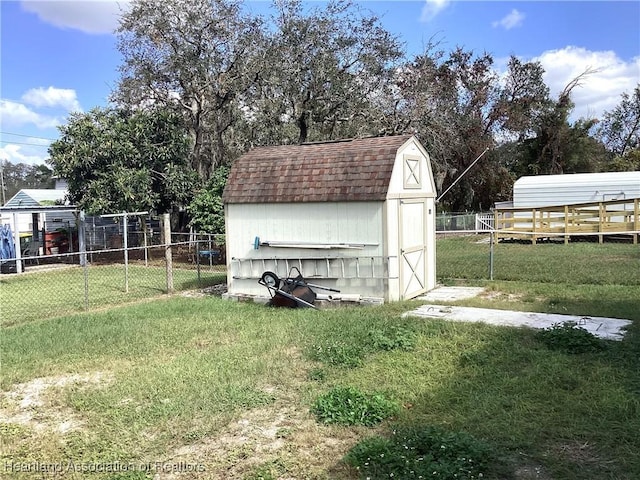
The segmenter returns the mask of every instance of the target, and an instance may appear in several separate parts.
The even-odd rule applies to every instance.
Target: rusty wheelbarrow
[[[289,272],[289,276],[284,279],[279,278],[275,273],[268,271],[264,272],[258,283],[266,287],[269,291],[271,299],[269,304],[274,306],[294,308],[298,307],[307,308],[317,308],[314,304],[317,296],[311,287],[332,292],[339,292],[339,290],[309,283],[304,279],[300,271],[297,267],[292,267]]]

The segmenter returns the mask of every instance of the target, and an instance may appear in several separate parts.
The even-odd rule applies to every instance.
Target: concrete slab
[[[485,290],[481,287],[444,286],[440,286],[428,292],[424,295],[416,298],[416,300],[421,300],[429,302],[454,301],[476,297]]]
[[[478,322],[501,326],[526,327],[538,329],[548,328],[556,324],[561,324],[565,322],[574,322],[579,326],[587,330],[598,337],[609,340],[622,340],[624,333],[624,329],[633,323],[629,320],[603,317],[596,317],[511,311],[468,307],[446,306],[431,304],[426,304],[412,311],[404,313],[403,317],[412,316],[424,318],[438,318],[450,321],[467,322]]]

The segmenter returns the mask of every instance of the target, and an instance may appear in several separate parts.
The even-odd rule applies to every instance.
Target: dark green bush
[[[395,431],[390,438],[372,437],[362,441],[351,449],[344,458],[345,462],[358,470],[362,478],[372,479],[395,478],[401,479],[410,478],[432,478],[452,480],[467,480],[481,478],[491,459],[491,450],[486,444],[463,432],[450,432],[440,428],[430,426],[419,428],[408,428]]]
[[[576,354],[601,351],[605,346],[602,340],[585,329],[579,326],[574,322],[565,322],[561,324],[556,324],[546,329],[541,330],[536,333],[536,338],[543,343],[550,349],[557,350],[572,354]]]
[[[372,426],[398,413],[399,407],[397,403],[389,400],[380,394],[366,394],[353,387],[337,387],[317,398],[311,410],[320,422],[344,425],[357,425]]]

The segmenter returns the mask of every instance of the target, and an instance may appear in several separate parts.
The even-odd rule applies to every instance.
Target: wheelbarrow
[[[339,292],[339,290],[309,283],[304,279],[300,271],[297,267],[292,267],[289,272],[289,276],[284,279],[279,278],[276,274],[270,271],[264,272],[258,283],[266,287],[269,291],[271,298],[269,304],[274,306],[294,308],[298,307],[305,308],[312,308],[317,309],[314,304],[317,296],[311,287],[332,292]]]

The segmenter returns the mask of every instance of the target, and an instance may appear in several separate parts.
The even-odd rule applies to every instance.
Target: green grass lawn
[[[629,243],[607,243],[585,242],[571,242],[568,246],[560,243],[541,243],[534,245],[527,243],[499,243],[494,246],[494,280],[533,282],[576,285],[640,285],[640,246]],[[473,235],[446,238],[437,240],[437,277],[443,281],[457,279],[475,280],[489,278],[490,248],[487,235]]]
[[[0,310],[2,314],[1,323],[6,326],[28,321],[67,314],[85,310],[106,307],[158,296],[166,292],[166,271],[164,266],[152,266],[146,267],[140,264],[132,263],[128,269],[128,293],[125,288],[125,265],[92,265],[87,270],[87,287],[85,296],[85,270],[78,266],[72,266],[43,271],[30,272],[25,274],[0,277]],[[173,269],[174,289],[178,291],[207,286],[222,282],[225,278],[225,272],[202,267],[199,282],[196,270],[177,267]]]
[[[376,308],[349,308],[330,311],[279,310],[251,304],[226,302],[218,298],[173,298],[132,306],[114,308],[108,311],[28,323],[4,329],[2,344],[2,462],[65,463],[107,465],[122,461],[136,465],[187,463],[207,469],[194,478],[250,478],[255,472],[271,472],[272,478],[356,478],[356,473],[342,464],[340,459],[359,439],[392,429],[394,425],[435,425],[469,433],[491,445],[497,456],[486,478],[511,478],[524,468],[539,468],[553,478],[637,478],[640,474],[640,368],[637,323],[624,343],[608,343],[604,352],[570,355],[548,350],[527,330],[420,320],[400,320],[398,315],[412,304],[394,304]],[[376,428],[330,426],[317,424],[308,411],[315,397],[335,386],[352,386],[367,392],[381,392],[403,406],[397,418]],[[417,335],[414,349],[385,351],[367,347],[368,331],[382,331],[398,324]],[[39,404],[21,408],[28,391]],[[139,470],[120,478],[147,478]],[[328,359],[312,355],[320,349],[331,353]],[[95,478],[117,478],[97,473]],[[640,321],[639,307],[633,320]]]
[[[590,315],[618,316],[635,321],[623,342],[606,342],[604,350],[575,355],[548,349],[530,330],[419,319],[401,319],[401,313],[417,306],[415,302],[316,311],[275,309],[253,304],[229,302],[216,297],[163,297],[141,303],[2,327],[2,367],[0,407],[0,469],[11,478],[48,478],[32,468],[66,469],[58,478],[84,478],[78,470],[120,468],[117,472],[92,471],[91,479],[153,479],[154,474],[181,471],[179,478],[233,479],[307,478],[311,479],[358,478],[358,472],[343,462],[344,455],[363,438],[389,434],[402,426],[437,426],[453,432],[462,431],[489,445],[493,453],[484,479],[640,479],[640,282],[628,283],[639,260],[637,246],[621,245],[608,250],[580,244],[577,248],[625,258],[614,266],[623,269],[616,277],[603,272],[576,275],[575,281],[565,274],[566,258],[548,264],[552,272],[512,272],[513,280],[471,281],[487,286],[487,294],[463,304]],[[317,398],[336,387],[351,387],[367,393],[378,393],[401,406],[398,415],[374,427],[321,424],[310,411]],[[560,258],[573,255],[564,245],[508,245],[534,253],[551,246]],[[449,252],[473,250],[472,240],[453,239]],[[542,253],[513,269],[535,271]],[[589,278],[622,278],[614,283],[585,281]],[[20,464],[33,471],[20,472]]]

